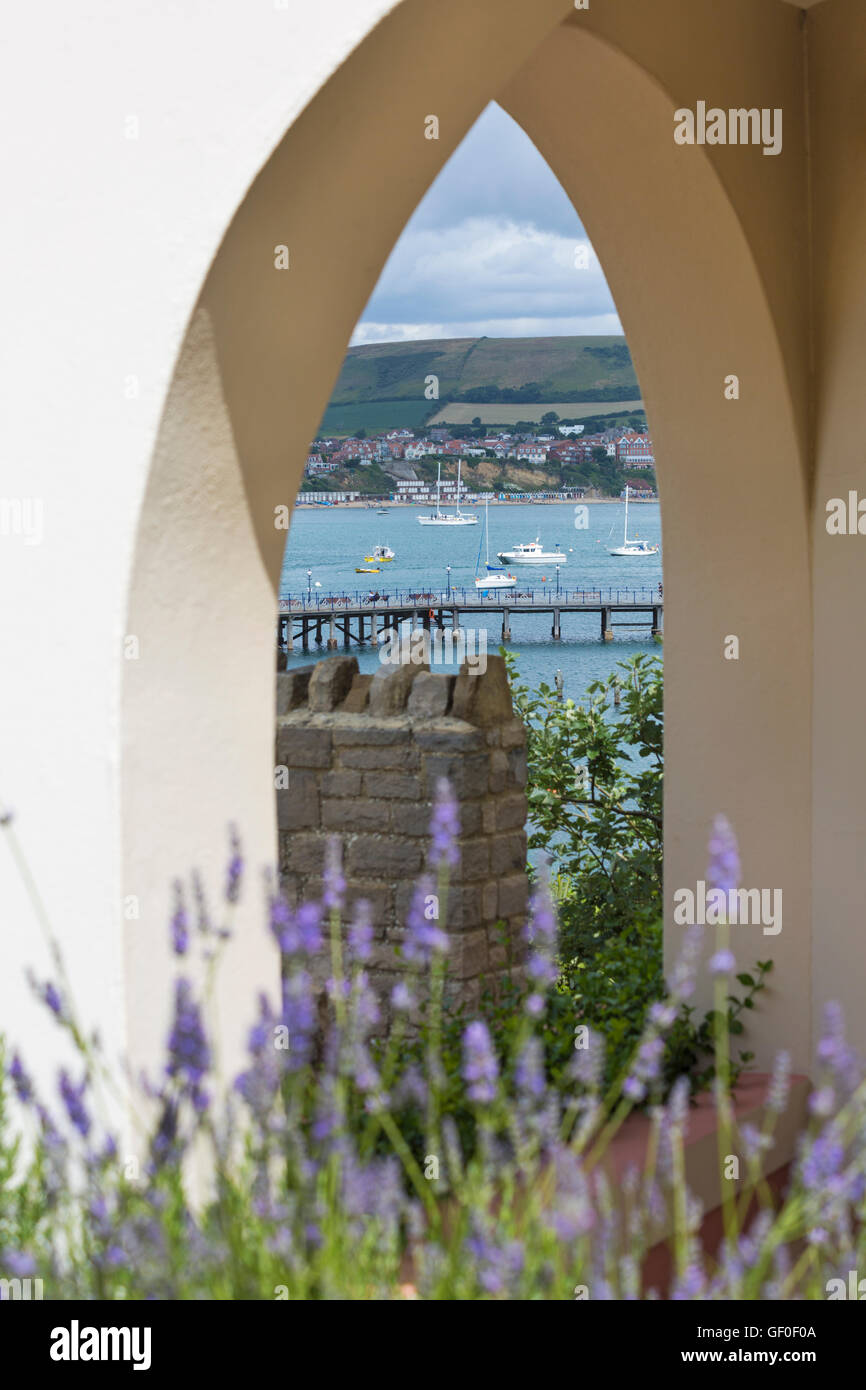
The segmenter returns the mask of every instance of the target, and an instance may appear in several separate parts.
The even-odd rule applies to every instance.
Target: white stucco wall
[[[250,182],[313,92],[390,6],[380,0],[318,0],[315,5],[238,4],[236,0],[66,5],[51,0],[7,15],[0,108],[5,136],[0,146],[5,209],[0,224],[3,324],[0,346],[0,497],[43,499],[44,544],[26,546],[20,536],[0,537],[3,685],[0,700],[0,796],[15,810],[18,833],[71,965],[79,1012],[119,1046],[122,1040],[120,798],[120,665],[138,517],[165,397],[190,314],[226,227]],[[34,917],[9,854],[0,845],[0,899],[3,903],[0,1020],[9,1037],[39,1042],[46,1030],[21,984],[24,963],[44,964]],[[138,398],[127,399],[128,377],[137,379]],[[138,122],[138,139],[127,138],[131,117]]]

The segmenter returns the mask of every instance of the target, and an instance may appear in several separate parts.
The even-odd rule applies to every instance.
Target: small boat
[[[553,565],[566,563],[568,556],[558,548],[553,552],[545,552],[537,536],[534,542],[516,544],[511,552],[499,552],[498,557],[503,564],[524,565],[533,565],[538,564]]]
[[[375,563],[392,562],[395,558],[395,552],[388,545],[376,545],[373,549],[373,553],[364,557],[366,562],[371,563]]]
[[[389,515],[390,513],[389,509],[384,508],[382,509],[378,509],[377,512],[378,515]]]
[[[454,514],[442,513],[440,505],[441,470],[441,463],[437,469],[437,501],[435,513],[417,518],[419,524],[427,526],[457,526],[476,525],[479,517],[472,515],[468,515],[460,511],[459,505],[461,470],[461,462],[458,460],[457,503]]]
[[[502,590],[514,588],[517,582],[516,577],[509,574],[504,570],[490,564],[489,551],[489,530],[488,526],[489,510],[488,499],[485,498],[484,534],[486,545],[486,556],[485,575],[479,576],[477,572],[481,546],[479,542],[479,552],[476,563],[475,587],[483,595],[493,590]]]
[[[625,513],[623,545],[619,547],[609,548],[609,554],[616,556],[625,556],[636,557],[653,555],[658,553],[659,545],[649,545],[646,541],[635,539],[629,541],[628,536],[628,510],[629,488],[626,483],[625,492]]]
[[[380,569],[377,567],[355,567],[355,573],[363,574],[380,573]]]

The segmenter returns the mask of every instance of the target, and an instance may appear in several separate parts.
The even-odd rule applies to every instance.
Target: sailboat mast
[[[485,517],[486,567],[489,572],[489,499],[485,494]]]
[[[439,516],[441,512],[440,503],[441,468],[441,461],[439,461],[437,465],[437,498],[436,515]]]
[[[458,474],[456,500],[456,516],[460,516],[460,509],[459,505],[460,497],[461,473],[461,465],[462,461],[458,458]]]
[[[628,508],[629,486],[626,482],[625,493],[625,513],[624,536],[624,546],[628,544],[628,539],[627,535],[628,527]]]

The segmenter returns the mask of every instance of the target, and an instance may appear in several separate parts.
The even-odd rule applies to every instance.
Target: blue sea
[[[281,597],[305,597],[308,590],[321,596],[408,590],[444,592],[449,584],[473,590],[480,544],[480,574],[484,564],[484,508],[478,507],[479,525],[450,529],[419,526],[419,508],[395,507],[384,517],[369,509],[328,506],[294,511],[281,579]],[[569,557],[560,570],[560,588],[656,589],[662,578],[662,553],[638,558],[609,556],[608,546],[623,543],[623,503],[589,503],[587,529],[576,529],[573,504],[508,504],[489,507],[490,557],[494,564],[497,552],[538,537],[546,551],[557,546]],[[662,648],[652,640],[649,628],[614,627],[614,641],[601,642],[599,614],[564,614],[561,642],[552,641],[550,616],[512,613],[510,650],[516,654],[521,678],[533,687],[543,680],[552,685],[556,671],[562,671],[566,696],[580,700],[588,684],[613,672],[617,663],[641,652],[660,656]],[[629,504],[629,537],[661,544],[659,503]],[[556,589],[556,572],[536,566],[515,568],[520,588]],[[377,543],[391,546],[397,557],[377,574],[359,575],[354,572]],[[487,628],[488,651],[497,651],[501,643],[501,617],[472,614],[473,625]],[[379,663],[376,649],[351,647],[362,671],[374,671]],[[328,653],[313,645],[305,655],[298,642],[289,664],[304,665]],[[619,614],[614,621],[627,621],[627,614]]]

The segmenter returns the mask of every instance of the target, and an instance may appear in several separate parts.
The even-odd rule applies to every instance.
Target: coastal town
[[[486,429],[479,424],[458,431],[445,426],[420,434],[408,428],[389,429],[369,437],[362,431],[350,438],[325,437],[314,440],[307,458],[298,504],[361,504],[365,501],[385,500],[393,504],[428,506],[439,496],[443,504],[471,503],[486,498],[498,502],[602,500],[623,495],[627,484],[633,501],[657,500],[653,442],[646,431],[628,427],[584,434],[584,425],[544,423],[539,427],[516,430]]]

